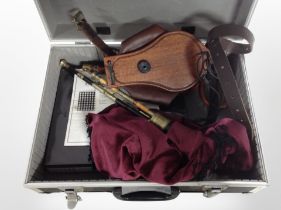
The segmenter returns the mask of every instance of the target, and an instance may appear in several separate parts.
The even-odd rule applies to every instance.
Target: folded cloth
[[[143,178],[149,181],[170,185],[182,181],[187,181],[192,179],[202,171],[209,167],[209,170],[226,168],[241,171],[249,170],[253,165],[253,160],[249,141],[245,127],[241,124],[233,119],[227,118],[222,119],[203,130],[185,126],[177,121],[173,122],[167,133],[165,133],[144,118],[136,116],[123,108],[118,106],[112,106],[97,114],[89,114],[87,118],[91,139],[91,143],[92,157],[96,166],[97,170],[108,175],[113,178],[118,178],[124,180],[135,180],[139,178]]]

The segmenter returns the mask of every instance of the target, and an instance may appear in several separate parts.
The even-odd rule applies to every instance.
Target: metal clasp
[[[79,196],[75,190],[71,189],[67,190],[65,190],[65,192],[67,195],[66,197],[67,201],[67,205],[68,209],[74,209],[77,204],[77,202],[82,200],[80,196]]]
[[[205,186],[203,189],[204,191],[203,196],[209,198],[213,197],[221,193],[221,192],[227,188],[227,187],[222,186],[218,187]]]

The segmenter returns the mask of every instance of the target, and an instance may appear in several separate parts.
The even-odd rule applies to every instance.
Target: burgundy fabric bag
[[[173,122],[168,132],[164,133],[154,125],[143,118],[135,116],[121,107],[113,106],[98,114],[88,114],[88,123],[91,134],[91,143],[92,157],[98,170],[114,178],[118,178],[124,180],[135,180],[139,178],[145,178],[146,180],[163,184],[173,184],[182,181],[187,181],[192,179],[206,168],[211,169],[227,169],[239,171],[245,171],[251,169],[253,165],[253,160],[249,141],[245,127],[237,121],[229,118],[225,118],[220,120],[203,131],[202,130],[188,127],[178,122]]]

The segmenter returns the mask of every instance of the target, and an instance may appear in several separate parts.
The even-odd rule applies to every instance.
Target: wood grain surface
[[[156,40],[140,50],[130,53],[121,55],[104,57],[104,59],[108,81],[110,86],[123,86],[139,84],[146,85],[150,85],[162,88],[166,90],[175,92],[185,90],[195,85],[201,75],[203,74],[205,67],[203,67],[203,63],[206,56],[202,57],[202,53],[208,51],[206,47],[197,39],[192,35],[188,33],[180,31],[170,32],[163,35],[156,39]],[[142,60],[148,61],[151,67],[150,71],[143,73],[138,69],[138,63]],[[115,81],[113,82],[111,77],[109,75],[108,62],[111,62],[113,67]]]

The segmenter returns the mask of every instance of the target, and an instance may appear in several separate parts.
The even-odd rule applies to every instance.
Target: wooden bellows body
[[[146,85],[153,86],[173,92],[185,91],[195,85],[206,71],[207,68],[208,52],[207,48],[197,39],[192,35],[186,32],[180,31],[176,31],[174,32],[169,32],[162,35],[146,46],[136,51],[130,53],[113,56],[105,56],[104,61],[108,84],[113,87],[136,85]]]

